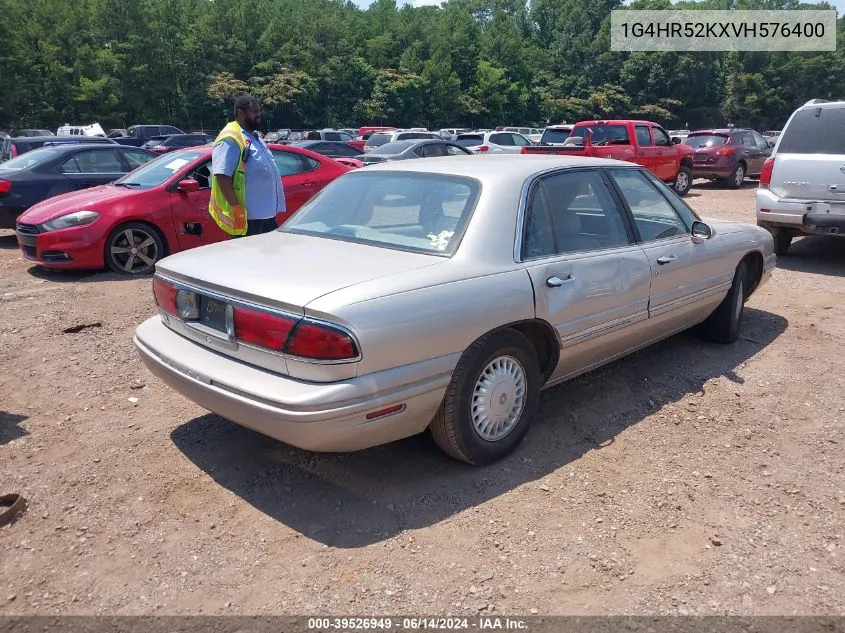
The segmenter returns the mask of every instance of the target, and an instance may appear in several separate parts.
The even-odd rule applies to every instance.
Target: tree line
[[[0,128],[13,129],[99,122],[107,128],[143,123],[174,124],[186,130],[220,128],[231,116],[232,96],[246,91],[262,100],[265,129],[338,127],[379,124],[413,127],[489,127],[520,124],[535,126],[589,118],[646,117],[670,128],[745,125],[761,129],[779,129],[796,106],[811,98],[837,99],[845,96],[845,62],[842,51],[811,53],[779,52],[631,53],[610,51],[610,10],[624,8],[619,0],[447,0],[440,6],[397,5],[396,0],[377,0],[365,11],[346,0],[0,0]],[[669,0],[636,0],[626,8],[779,9],[834,8],[830,5],[771,0],[709,0],[671,4]],[[838,40],[844,42],[845,19],[837,20]]]

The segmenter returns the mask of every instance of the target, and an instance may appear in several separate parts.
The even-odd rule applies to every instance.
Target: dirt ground
[[[712,345],[686,333],[543,394],[539,418],[522,447],[507,460],[480,470],[444,458],[426,435],[352,455],[318,455],[296,450],[209,414],[148,375],[130,343],[134,327],[154,312],[149,279],[127,280],[108,273],[46,273],[21,260],[12,234],[3,234],[0,251],[0,493],[21,492],[30,508],[17,522],[0,530],[0,614],[514,614],[845,614],[845,261],[843,242],[831,237],[799,241],[745,310],[741,339],[733,346]],[[687,200],[704,216],[754,222],[754,182],[735,192],[698,182]]]

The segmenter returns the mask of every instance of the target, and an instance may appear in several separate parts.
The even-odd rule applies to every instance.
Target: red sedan
[[[17,219],[17,238],[24,258],[47,268],[68,269],[100,269],[106,266],[119,273],[141,275],[153,272],[156,261],[169,254],[230,238],[213,222],[209,212],[211,145],[174,151],[151,161],[109,184],[54,197],[32,206]],[[287,212],[276,217],[280,225],[316,193],[334,179],[353,169],[330,158],[300,148],[269,144],[282,177]]]

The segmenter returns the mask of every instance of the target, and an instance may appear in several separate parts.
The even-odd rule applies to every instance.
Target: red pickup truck
[[[694,149],[688,146],[673,142],[663,128],[654,122],[634,120],[597,120],[577,122],[563,145],[522,147],[521,154],[556,154],[574,156],[586,156],[622,160],[639,164],[672,187],[681,196],[685,196],[691,187]]]

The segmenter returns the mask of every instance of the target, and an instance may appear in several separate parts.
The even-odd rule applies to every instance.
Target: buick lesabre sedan
[[[160,260],[152,286],[160,313],[137,327],[134,342],[148,368],[176,390],[203,407],[237,423],[297,447],[318,451],[355,451],[429,430],[445,453],[471,464],[487,464],[511,452],[524,436],[537,410],[540,391],[697,324],[714,340],[728,344],[736,340],[744,303],[769,277],[776,261],[771,234],[755,226],[702,220],[678,196],[643,168],[629,162],[557,156],[479,156],[403,161],[350,172],[331,183],[276,232],[205,246]]]

